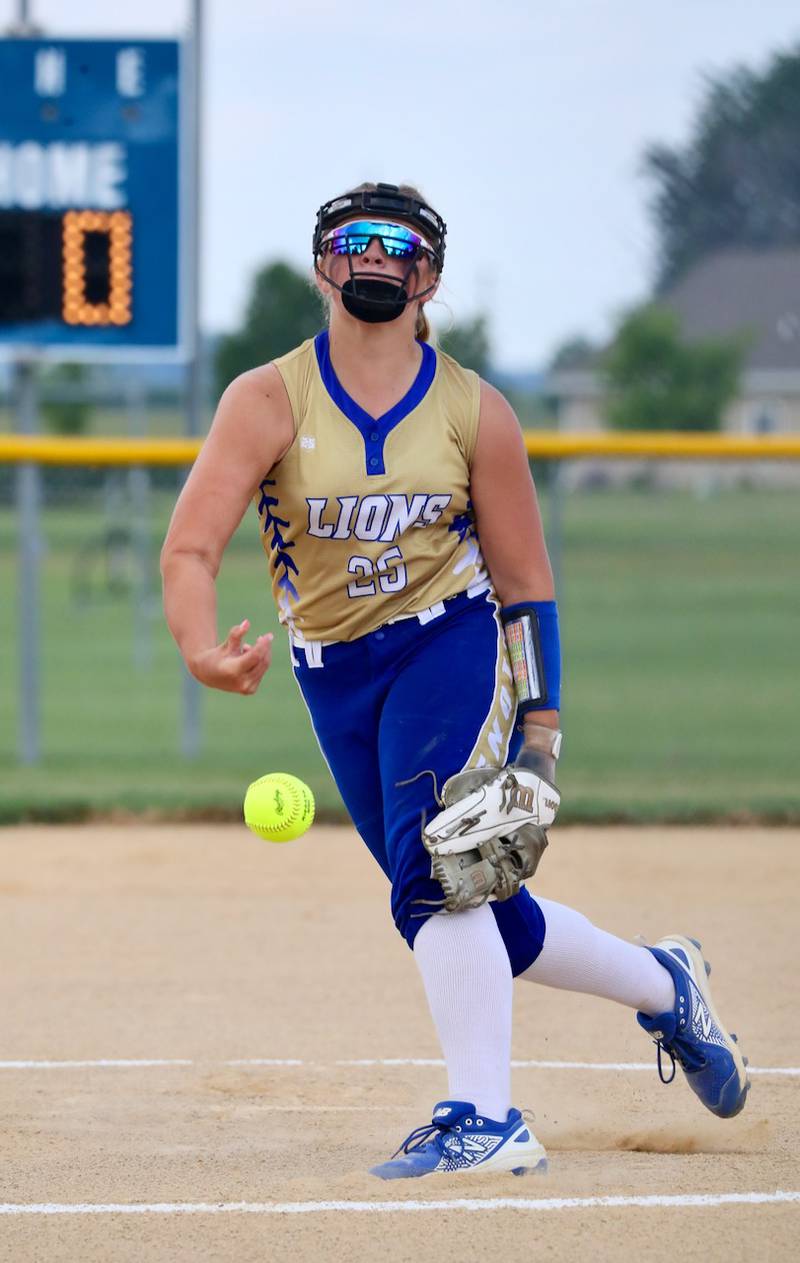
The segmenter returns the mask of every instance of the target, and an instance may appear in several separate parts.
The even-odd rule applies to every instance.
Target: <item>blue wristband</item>
[[[517,689],[520,715],[532,710],[560,710],[561,665],[560,642],[557,606],[556,600],[515,603],[500,610],[504,628],[527,615],[530,619],[530,626],[536,663],[535,670],[539,677],[538,683],[539,699],[534,700],[526,696],[524,684],[520,688],[518,662],[512,661]]]

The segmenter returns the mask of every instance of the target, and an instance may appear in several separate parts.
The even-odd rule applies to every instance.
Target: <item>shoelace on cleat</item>
[[[392,1156],[392,1160],[402,1153],[409,1153],[421,1148],[431,1139],[441,1152],[445,1153],[442,1142],[446,1133],[461,1132],[462,1128],[460,1123],[436,1123],[432,1122],[421,1126],[413,1131],[395,1152]],[[483,1119],[477,1118],[478,1125],[483,1127]]]
[[[680,1063],[685,1072],[699,1071],[706,1063],[706,1059],[678,1036],[674,1036],[669,1042],[659,1039],[653,1041],[657,1049],[657,1066],[660,1080],[665,1086],[674,1080],[676,1073],[676,1061]],[[669,1056],[671,1065],[671,1073],[668,1079],[664,1076],[662,1057],[663,1051]]]
[[[443,1133],[451,1128],[437,1124],[430,1123],[413,1130],[392,1156],[392,1160],[402,1153],[409,1153],[422,1147],[428,1140],[436,1138],[435,1133]]]

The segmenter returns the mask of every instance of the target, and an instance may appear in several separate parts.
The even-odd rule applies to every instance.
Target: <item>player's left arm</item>
[[[554,594],[553,577],[545,543],[539,507],[520,425],[511,406],[498,390],[482,380],[481,387],[479,428],[470,474],[471,494],[482,552],[499,598],[504,606],[527,600],[553,600]]]
[[[431,857],[433,874],[442,886],[448,913],[479,905],[492,895],[499,901],[514,896],[524,879],[535,874],[561,799],[555,785],[555,765],[561,741],[557,703],[560,660],[553,578],[545,544],[538,504],[521,430],[512,408],[498,391],[482,381],[478,432],[470,473],[470,493],[481,550],[502,609],[507,639],[516,659],[515,683],[525,742],[512,767],[467,769],[448,779],[442,790],[443,809],[423,826],[422,841]]]
[[[481,550],[502,609],[507,640],[516,652],[515,684],[525,743],[512,767],[467,769],[448,779],[442,790],[443,809],[423,826],[422,841],[431,857],[433,874],[442,886],[448,913],[479,905],[492,895],[499,901],[514,896],[523,880],[535,873],[561,799],[555,785],[555,765],[561,742],[557,704],[560,661],[553,578],[545,544],[538,504],[522,434],[515,414],[501,393],[481,382],[479,429],[470,472],[470,493]]]
[[[481,382],[479,429],[471,467],[471,495],[481,550],[501,605],[507,607],[521,603],[554,602],[553,576],[546,547],[537,497],[522,433],[515,413],[501,393],[487,383]],[[525,714],[526,744],[536,726],[559,728],[558,709],[535,709]]]

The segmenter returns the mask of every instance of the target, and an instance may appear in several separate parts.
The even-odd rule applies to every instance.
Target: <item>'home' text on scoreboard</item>
[[[0,347],[8,352],[15,346],[59,347],[68,352],[112,352],[114,348],[170,350],[179,346],[179,44],[170,41],[50,40],[0,40]]]

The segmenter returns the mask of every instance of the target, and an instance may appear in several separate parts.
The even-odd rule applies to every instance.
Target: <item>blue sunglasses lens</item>
[[[423,239],[411,229],[404,225],[375,221],[359,221],[341,226],[333,230],[328,239],[332,253],[338,255],[359,255],[363,253],[374,238],[378,237],[385,252],[389,257],[410,258],[424,245]]]

